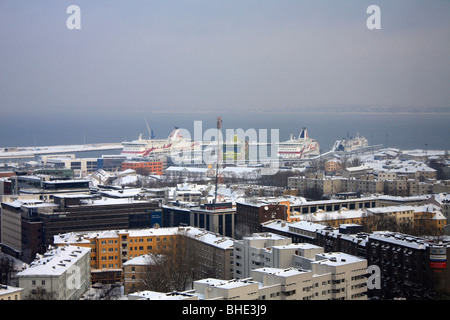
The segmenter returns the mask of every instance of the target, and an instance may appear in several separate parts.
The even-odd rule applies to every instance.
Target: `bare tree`
[[[12,277],[15,271],[14,264],[14,260],[10,257],[4,254],[0,253],[0,284],[9,285],[11,282]]]
[[[362,162],[360,158],[358,157],[353,157],[348,163],[350,167],[357,167],[362,165]]]
[[[396,232],[398,229],[397,220],[393,217],[382,215],[372,214],[368,214],[364,213],[363,215],[362,224],[364,231],[369,233],[375,231],[391,231]]]
[[[52,291],[48,291],[41,287],[37,287],[36,289],[32,290],[29,294],[24,297],[24,300],[56,300],[56,293]]]
[[[121,296],[121,288],[120,284],[104,284],[106,285],[102,285],[101,291],[99,294],[99,300],[118,300]]]
[[[148,290],[161,292],[178,291],[182,291],[186,290],[193,280],[200,276],[199,269],[199,258],[196,243],[185,231],[180,231],[173,242],[160,250],[159,254],[151,256],[151,262],[148,264],[142,280]]]

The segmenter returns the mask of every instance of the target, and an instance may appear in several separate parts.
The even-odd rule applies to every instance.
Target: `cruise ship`
[[[167,139],[143,139],[141,134],[137,140],[121,142],[123,147],[121,154],[130,157],[145,157],[150,155],[159,154],[168,154],[180,152],[188,149],[192,149],[196,146],[196,142],[189,139],[185,139],[182,135],[180,128],[175,128],[168,137]]]
[[[298,138],[294,138],[291,134],[290,140],[278,143],[278,157],[282,159],[306,159],[321,155],[318,141],[309,137],[308,133],[306,128],[302,128]]]
[[[335,147],[336,151],[343,151],[348,152],[363,148],[369,146],[368,141],[365,137],[360,137],[359,132],[355,138],[351,138],[339,140],[338,139],[335,143]]]

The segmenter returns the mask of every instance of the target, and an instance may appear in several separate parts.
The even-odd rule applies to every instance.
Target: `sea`
[[[155,138],[166,138],[175,127],[185,129],[194,137],[195,124],[200,124],[203,131],[216,128],[218,115],[222,120],[222,129],[225,135],[226,129],[258,130],[266,129],[269,137],[271,130],[277,130],[280,141],[288,140],[292,134],[296,138],[303,127],[307,128],[310,137],[319,141],[321,152],[326,152],[331,148],[336,140],[360,135],[368,139],[370,145],[379,145],[406,150],[416,149],[437,150],[450,150],[450,113],[360,113],[342,112],[320,113],[288,112],[206,112],[202,113],[146,112],[101,113],[97,112],[74,112],[58,112],[42,114],[38,112],[15,114],[11,112],[0,117],[0,148],[11,147],[30,147],[101,143],[119,143],[136,139],[142,134],[143,138],[148,138],[151,132]],[[117,154],[116,150],[107,154]]]

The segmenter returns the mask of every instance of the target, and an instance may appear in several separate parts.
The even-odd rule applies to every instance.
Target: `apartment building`
[[[371,233],[365,233],[357,230],[344,230],[341,225],[339,229],[327,227],[322,229],[317,229],[313,244],[323,247],[325,252],[344,252],[367,260],[368,265],[380,268],[380,277],[382,281],[379,288],[372,288],[368,290],[368,296],[390,299],[401,297],[412,299],[433,299],[450,296],[450,270],[447,266],[447,258],[450,248],[450,243],[446,241],[433,243],[428,239],[413,236],[396,232],[378,231]],[[274,221],[265,225],[264,231],[279,234],[293,238],[299,236],[290,230],[289,226],[297,223],[280,222]]]
[[[213,278],[208,278],[195,281],[194,280],[193,289],[190,293],[194,293],[201,296],[201,300],[257,300],[259,297],[259,283],[248,279],[236,280],[237,279],[229,280],[225,280]]]
[[[227,280],[215,278],[207,278],[194,281],[193,289],[177,294],[186,297],[182,299],[205,300],[260,300],[264,301],[275,300],[367,300],[367,260],[342,253],[317,253],[309,252],[310,256],[306,257],[296,256],[296,266],[282,268],[265,266],[251,270],[251,276],[247,278]],[[132,295],[144,299],[172,299],[165,294],[152,292],[138,292]]]
[[[278,245],[287,245],[293,243],[290,238],[271,233],[255,233],[249,237],[245,237],[241,240],[234,241],[234,278],[242,279],[243,278],[247,278],[251,276],[251,270],[263,266],[265,262],[264,252],[266,248]]]
[[[126,294],[134,292],[146,290],[145,280],[147,276],[148,272],[151,272],[156,263],[154,259],[155,255],[151,254],[146,254],[129,260],[123,263],[124,292]]]
[[[270,233],[260,233],[235,242],[234,248],[235,268],[235,278],[242,279],[250,277],[254,280],[261,282],[266,286],[273,285],[277,283],[281,284],[281,295],[283,299],[303,300],[312,299],[363,299],[367,298],[365,285],[367,264],[367,260],[345,253],[325,253],[324,248],[313,244],[303,243],[292,243],[290,238]],[[263,296],[267,297],[276,297],[275,291]]]
[[[17,276],[19,280],[19,287],[25,289],[22,293],[22,297],[34,296],[43,294],[46,299],[57,300],[77,300],[90,288],[90,248],[86,248],[77,246],[61,246],[47,251],[46,253],[38,257],[32,262],[28,268],[18,273]]]
[[[447,297],[450,293],[450,270],[447,266],[447,257],[450,252],[450,245],[448,242],[438,243],[431,243],[425,239],[404,234],[391,232],[375,232],[367,236],[366,249],[366,255],[369,265],[378,265],[380,272],[380,285],[379,289],[375,289],[372,295],[377,295],[389,299],[397,297],[403,297],[407,299],[439,299],[439,297]]]
[[[303,258],[301,263],[299,263],[300,268],[296,267],[284,268],[263,268],[252,270],[252,279],[263,283],[263,287],[260,291],[261,300],[274,298],[282,300],[367,300],[367,260],[347,254],[338,252],[333,253],[317,253],[311,259]],[[264,286],[271,289],[270,295],[264,293]],[[279,284],[280,288],[274,287]]]
[[[110,272],[117,271],[121,272],[125,264],[130,265],[129,261],[149,254],[161,254],[178,250],[176,246],[194,246],[199,259],[199,264],[198,268],[199,276],[209,274],[229,280],[233,274],[233,241],[229,238],[193,227],[184,228],[156,228],[79,232],[72,232],[55,236],[54,243],[59,246],[68,244],[87,247],[91,248],[91,267],[93,271],[93,281],[107,282],[108,278],[100,278]],[[119,281],[124,276],[120,272]],[[118,281],[113,276],[110,280]]]
[[[319,190],[324,194],[331,195],[343,192],[357,192],[363,194],[373,194],[380,193],[403,196],[426,194],[433,192],[433,188],[441,192],[449,189],[444,183],[436,181],[436,170],[428,167],[404,167],[404,164],[392,165],[373,164],[368,163],[374,167],[366,166],[351,168],[346,169],[343,176],[339,176],[325,177],[320,174],[288,178],[288,188],[298,190],[298,194],[303,194],[306,190],[315,188]],[[393,169],[384,169],[385,167],[391,168]]]
[[[305,177],[302,176],[298,177],[288,177],[288,189],[297,189],[299,194],[304,194],[306,190],[315,188],[319,190],[324,194],[335,194],[344,191],[342,184],[343,178],[341,177]]]

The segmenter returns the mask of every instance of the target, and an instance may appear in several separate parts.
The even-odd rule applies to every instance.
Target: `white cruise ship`
[[[180,128],[175,128],[168,137],[167,139],[142,139],[142,135],[136,140],[126,142],[122,142],[123,148],[121,154],[126,156],[133,157],[145,157],[154,154],[168,154],[180,152],[187,149],[192,149],[196,146],[196,142],[191,140],[186,139],[182,136]]]
[[[298,138],[294,138],[291,134],[290,140],[278,143],[278,154],[279,158],[286,159],[306,159],[320,155],[320,150],[318,141],[309,137],[308,133],[306,128],[303,128],[299,134]]]

